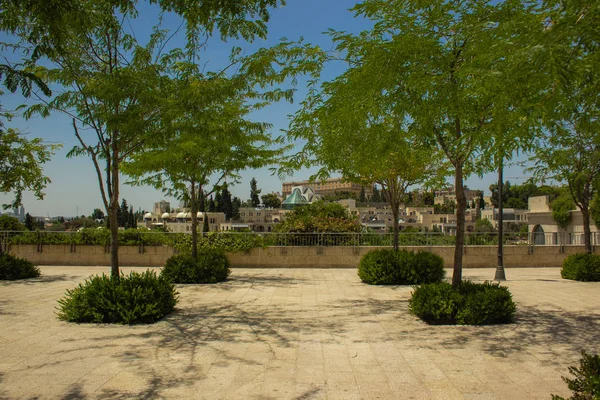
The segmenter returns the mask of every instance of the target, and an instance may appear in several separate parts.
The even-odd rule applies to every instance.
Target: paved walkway
[[[176,312],[157,324],[146,326],[78,325],[58,321],[53,313],[58,297],[91,274],[109,270],[103,267],[42,267],[43,278],[18,282],[0,282],[0,398],[78,399],[82,398],[261,399],[549,399],[551,394],[570,394],[560,377],[579,360],[579,350],[600,353],[600,283],[579,283],[561,280],[558,269],[508,269],[508,284],[519,307],[516,324],[484,327],[428,326],[406,311],[411,287],[375,287],[360,283],[355,270],[309,269],[235,269],[228,282],[215,285],[179,285],[180,301]],[[493,269],[465,269],[465,276],[476,281],[494,277]]]

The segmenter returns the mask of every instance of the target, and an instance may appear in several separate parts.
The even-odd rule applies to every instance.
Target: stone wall
[[[356,268],[362,255],[376,247],[270,247],[266,248],[255,248],[246,253],[228,254],[233,267],[270,268]],[[67,245],[10,245],[9,252],[19,257],[25,258],[39,265],[110,266],[110,254],[107,247],[82,245],[73,246]],[[568,255],[584,251],[583,246],[504,246],[504,263],[506,267],[560,267]],[[166,246],[121,246],[119,252],[120,264],[124,266],[163,266],[168,258],[174,254],[174,249]],[[466,246],[463,258],[463,266],[467,268],[494,267],[497,263],[497,246]],[[431,247],[404,247],[410,250],[428,250],[443,257],[446,268],[451,268],[453,264],[454,248],[449,246],[433,246]],[[600,248],[596,248],[596,253],[600,255]]]

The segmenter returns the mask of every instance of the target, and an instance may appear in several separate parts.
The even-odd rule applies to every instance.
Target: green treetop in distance
[[[49,160],[54,151],[60,147],[60,145],[47,145],[40,138],[28,139],[14,129],[9,129],[5,130],[0,125],[0,192],[5,193],[13,193],[15,197],[13,201],[9,204],[4,205],[4,209],[21,206],[22,202],[22,193],[27,190],[32,191],[37,198],[43,199],[44,195],[43,191],[45,187],[51,180],[43,175],[42,164]]]
[[[276,225],[274,229],[278,232],[302,232],[306,233],[319,232],[332,232],[337,233],[356,232],[360,232],[362,228],[357,218],[351,215],[346,208],[339,204],[335,203],[326,203],[322,201],[311,203],[297,208],[286,216],[284,221]]]
[[[97,220],[104,220],[105,215],[103,211],[101,209],[97,208],[96,207],[93,211],[92,215],[91,213],[91,218]]]
[[[251,205],[254,207],[258,207],[260,204],[260,200],[259,196],[262,190],[257,188],[257,182],[255,178],[253,177],[250,182],[250,197]]]
[[[262,195],[261,198],[263,205],[268,208],[280,208],[281,206],[281,201],[277,195],[273,193],[267,193],[269,194]]]

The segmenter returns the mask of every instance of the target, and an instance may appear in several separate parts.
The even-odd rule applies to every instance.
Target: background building
[[[153,213],[146,213],[143,217],[143,221],[146,227],[150,229],[154,228],[161,227],[171,232],[182,233],[191,232],[191,212],[187,209],[181,209],[177,212],[173,212],[171,213],[165,212],[161,214]],[[207,218],[209,223],[209,231],[217,231],[221,230],[221,224],[225,223],[226,219],[225,214],[221,212],[205,212],[207,213],[197,212],[198,222],[198,232],[202,232],[204,225],[204,219]]]
[[[570,221],[566,229],[561,229],[553,218],[548,195],[540,196],[530,197],[528,203],[529,211],[527,215],[528,221],[528,230],[531,236],[530,240],[536,245],[546,245],[575,244],[580,245],[584,244],[583,231],[583,217],[580,210],[574,210],[570,211],[571,217]],[[590,228],[592,233],[592,245],[596,245],[600,244],[600,232],[592,221]]]
[[[456,194],[453,186],[448,188],[434,191],[434,204],[443,204],[447,201],[454,203],[456,203]],[[465,194],[467,201],[470,204],[473,200],[477,203],[480,197],[484,192],[481,190],[477,190],[465,189]],[[489,199],[483,199],[489,202]]]
[[[362,185],[346,181],[342,178],[331,178],[324,181],[317,181],[311,182],[307,180],[303,181],[289,182],[284,182],[282,185],[282,194],[285,198],[290,195],[295,187],[303,186],[304,187],[309,186],[313,189],[314,193],[323,196],[339,193],[351,193],[359,195],[363,187]],[[372,185],[370,186],[365,186],[365,195],[368,197],[372,196]]]
[[[507,226],[508,224],[525,225],[528,223],[528,218],[529,210],[522,210],[510,208],[503,208],[503,226]],[[481,218],[489,220],[494,228],[497,229],[498,227],[499,210],[500,209],[496,208],[491,209],[481,210]]]
[[[243,207],[239,209],[240,219],[221,223],[221,230],[223,231],[238,230],[249,230],[253,232],[272,232],[274,226],[284,220],[289,210],[268,208],[259,208]]]

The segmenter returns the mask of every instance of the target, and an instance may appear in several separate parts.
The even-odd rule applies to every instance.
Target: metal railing
[[[393,233],[290,233],[220,232],[199,233],[200,239],[214,240],[225,239],[229,241],[251,241],[257,246],[374,246],[391,247],[393,243]],[[17,231],[0,231],[0,244],[5,251],[11,244],[49,245],[53,244],[90,245],[100,245],[109,246],[111,237],[107,230],[84,230],[79,232]],[[508,245],[555,246],[584,245],[583,233],[532,233],[506,232],[503,236],[503,244]],[[160,246],[174,246],[182,242],[189,242],[190,233],[172,233],[135,230],[120,231],[119,240],[121,245]],[[400,232],[399,237],[399,246],[455,246],[456,236],[451,234],[435,232]],[[465,246],[489,246],[498,244],[498,233],[465,233]],[[600,245],[600,233],[594,232],[592,236],[592,246]]]

